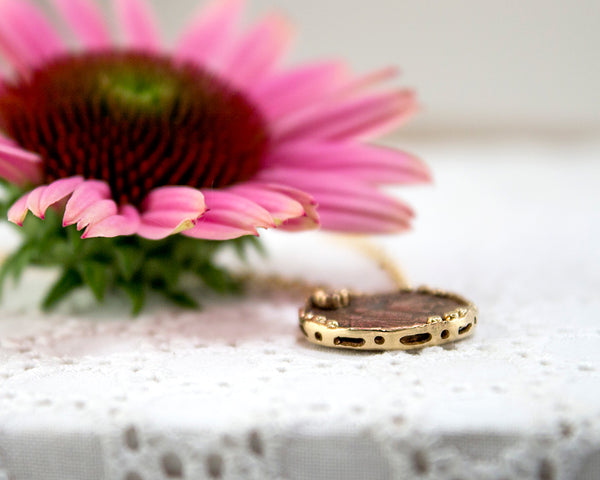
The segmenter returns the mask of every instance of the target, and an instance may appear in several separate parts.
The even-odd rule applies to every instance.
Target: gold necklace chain
[[[337,288],[329,284],[311,282],[298,277],[292,278],[279,274],[259,274],[252,272],[246,272],[235,275],[235,278],[243,284],[246,290],[256,295],[267,295],[275,293],[287,295],[291,297],[307,297],[318,290],[332,291]],[[410,286],[406,276],[396,262],[386,253],[385,249],[362,237],[346,235],[337,235],[333,237],[336,241],[351,248],[373,262],[389,279],[394,287],[398,289],[404,289]]]

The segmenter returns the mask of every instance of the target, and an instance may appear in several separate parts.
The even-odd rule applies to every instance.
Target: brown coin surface
[[[300,309],[300,328],[310,342],[329,347],[374,350],[411,349],[451,342],[471,335],[477,322],[476,307],[471,303],[457,295],[426,288],[415,290],[403,290],[396,292],[371,295],[352,294],[344,291],[330,293],[318,291],[309,298],[304,308]]]

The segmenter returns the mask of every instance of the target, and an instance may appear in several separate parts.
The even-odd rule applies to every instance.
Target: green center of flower
[[[122,102],[124,106],[128,106],[132,108],[147,109],[159,108],[166,103],[173,99],[177,92],[176,85],[167,78],[161,78],[154,75],[143,76],[138,72],[134,69],[114,72],[109,72],[100,75],[98,79],[101,89],[108,98],[112,97],[116,100]]]
[[[42,158],[46,182],[75,175],[106,181],[111,187],[114,199],[121,204],[140,205],[151,189],[167,185],[184,185],[200,188],[219,188],[250,179],[258,171],[269,144],[269,134],[262,116],[246,97],[223,81],[199,67],[188,63],[180,64],[167,57],[134,52],[119,52],[115,51],[72,55],[60,58],[33,72],[30,76],[5,84],[0,97],[0,129],[26,149],[38,153]]]

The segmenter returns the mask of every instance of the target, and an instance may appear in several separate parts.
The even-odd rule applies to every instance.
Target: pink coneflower
[[[225,0],[211,3],[194,19],[171,50],[164,49],[153,14],[144,0],[113,0],[123,43],[114,43],[97,5],[89,0],[52,0],[56,9],[74,33],[80,49],[70,49],[39,9],[25,0],[0,0],[0,51],[12,68],[0,84],[0,176],[17,185],[34,188],[11,207],[8,218],[21,226],[28,211],[43,219],[47,208],[66,200],[63,225],[76,225],[85,238],[136,235],[149,239],[160,239],[176,233],[202,239],[223,240],[257,234],[257,228],[309,229],[319,225],[330,230],[367,233],[397,232],[408,228],[413,213],[406,205],[377,191],[377,185],[428,181],[428,171],[420,161],[406,153],[369,144],[368,140],[401,124],[415,111],[415,95],[409,90],[374,90],[396,74],[390,68],[362,77],[352,76],[340,61],[319,62],[292,68],[281,67],[281,60],[289,46],[292,30],[282,18],[273,14],[244,30],[237,25],[244,3],[240,0]]]

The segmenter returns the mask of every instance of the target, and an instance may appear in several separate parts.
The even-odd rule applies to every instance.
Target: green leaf
[[[75,226],[70,226],[65,228],[68,241],[68,243],[74,251],[81,247],[82,243],[81,237],[82,233],[77,230]]]
[[[69,294],[76,289],[83,285],[83,281],[81,275],[76,270],[68,268],[70,269],[65,270],[63,274],[57,282],[52,287],[43,301],[42,308],[47,311],[52,309]]]
[[[235,250],[238,257],[241,260],[245,262],[248,260],[248,251],[252,249],[256,250],[258,254],[262,257],[266,257],[266,251],[263,246],[259,239],[254,236],[249,235],[232,241],[232,245]]]
[[[0,296],[1,296],[6,279],[11,275],[15,283],[19,281],[25,268],[29,264],[32,254],[32,249],[29,244],[25,244],[21,248],[5,259],[0,269]]]
[[[232,277],[227,270],[218,267],[212,264],[204,264],[194,273],[209,287],[219,293],[225,294],[228,293],[239,293],[241,290],[241,284]]]
[[[127,282],[120,282],[119,287],[126,293],[130,300],[132,305],[132,315],[137,316],[142,311],[145,301],[146,294],[145,291],[145,285],[142,283],[144,282],[132,280]]]
[[[196,309],[199,307],[199,303],[193,298],[185,292],[178,290],[166,290],[161,292],[162,294],[175,304],[183,308],[190,309]]]
[[[98,302],[102,302],[105,296],[110,276],[107,266],[99,262],[91,261],[85,261],[81,267],[82,274],[84,283],[89,286]]]
[[[68,265],[74,263],[74,256],[73,247],[68,242],[54,241],[46,239],[39,242],[38,250],[45,253],[38,256],[37,261],[38,264],[45,265],[47,261],[51,265],[61,264],[59,265]],[[48,245],[45,248],[44,245]]]
[[[122,246],[115,249],[114,253],[116,258],[116,263],[120,274],[125,281],[130,281],[143,265],[144,259],[144,254],[142,250],[131,246]]]
[[[13,279],[17,282],[21,279],[22,274],[26,267],[29,263],[33,253],[30,245],[26,244],[13,256],[13,262],[12,271]]]
[[[236,254],[238,258],[244,262],[248,262],[248,251],[245,244],[242,242],[235,242],[233,245]]]
[[[147,260],[142,269],[144,277],[151,285],[164,288],[169,290],[177,288],[180,276],[180,274],[184,267],[176,262],[172,261],[169,257],[165,256],[166,257],[154,258]]]
[[[4,262],[1,267],[0,270],[0,299],[4,293],[4,289],[6,281],[8,277],[11,272],[12,268],[10,263],[11,257],[8,257]]]

